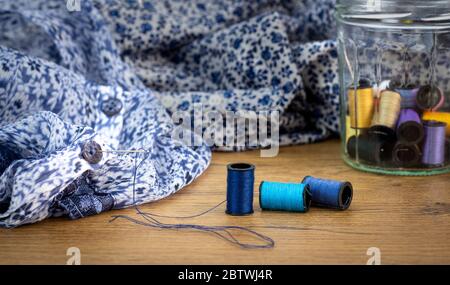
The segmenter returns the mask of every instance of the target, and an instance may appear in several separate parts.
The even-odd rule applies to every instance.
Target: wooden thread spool
[[[446,131],[446,136],[450,136],[450,113],[446,112],[439,112],[425,111],[422,116],[422,119],[425,121],[437,121],[442,122],[447,124]]]
[[[363,87],[365,88],[349,89],[348,92],[349,112],[350,116],[350,124],[351,128],[361,129],[370,127],[374,111],[374,106],[373,87]]]
[[[388,90],[384,90],[381,94],[379,101],[377,113],[374,115],[374,119],[372,123],[373,126],[378,125],[385,126],[394,129],[396,125],[399,116],[401,105],[401,97],[399,93]]]

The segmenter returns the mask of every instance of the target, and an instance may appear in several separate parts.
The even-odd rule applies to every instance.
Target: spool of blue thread
[[[259,201],[261,209],[266,210],[279,210],[283,211],[306,212],[308,211],[311,203],[311,193],[307,184],[297,183],[286,183],[276,182],[262,181],[259,188]]]
[[[413,109],[417,107],[416,100],[417,95],[419,88],[417,87],[411,87],[407,88],[399,88],[394,90],[397,92],[401,95],[401,108],[404,109],[409,108],[413,108]]]
[[[254,176],[255,166],[251,164],[243,163],[232,163],[227,166],[227,206],[226,213],[230,215],[234,215],[239,216],[244,215],[248,215],[253,213],[253,203],[254,181]]]
[[[352,199],[353,194],[353,190],[352,186],[350,182],[342,182],[333,180],[329,180],[317,178],[311,176],[307,176],[303,179],[302,183],[308,184],[310,188],[312,197],[312,205],[323,207],[345,210],[350,206]]]

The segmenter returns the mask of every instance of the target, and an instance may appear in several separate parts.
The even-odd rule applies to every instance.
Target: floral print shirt
[[[280,143],[284,145],[313,142],[327,138],[338,131],[338,110],[337,51],[333,38],[335,30],[332,14],[335,0],[244,0],[196,0],[192,1],[172,0],[0,0],[0,227],[13,227],[36,222],[51,216],[67,216],[73,219],[161,199],[179,190],[199,176],[207,167],[211,158],[211,147],[200,139],[200,145],[191,146],[173,137],[174,123],[170,115],[179,112],[192,112],[197,103],[205,110],[230,111],[280,111]],[[252,146],[238,147],[215,146],[219,150],[242,150]]]

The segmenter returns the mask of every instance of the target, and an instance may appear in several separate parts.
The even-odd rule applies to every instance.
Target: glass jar
[[[345,161],[356,169],[386,174],[409,175],[427,175],[450,172],[450,150],[449,146],[450,126],[450,0],[340,0],[337,5],[338,38],[340,78],[342,153]]]

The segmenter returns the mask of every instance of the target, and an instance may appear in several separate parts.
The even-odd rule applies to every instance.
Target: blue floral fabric
[[[204,0],[187,1],[177,0],[51,0],[0,0],[0,227],[13,227],[39,221],[48,217],[64,215],[74,219],[106,211],[159,200],[179,190],[199,176],[207,167],[211,158],[210,147],[199,138],[200,144],[194,147],[172,136],[175,126],[170,116],[178,111],[193,112],[197,103],[206,111],[280,111],[280,145],[304,143],[325,139],[338,131],[338,107],[337,52],[333,38],[335,31],[333,17],[334,0],[259,0],[255,1],[221,0],[214,1]],[[220,146],[212,146],[219,150],[241,150],[251,146]],[[79,9],[71,9],[73,4],[79,2]]]

